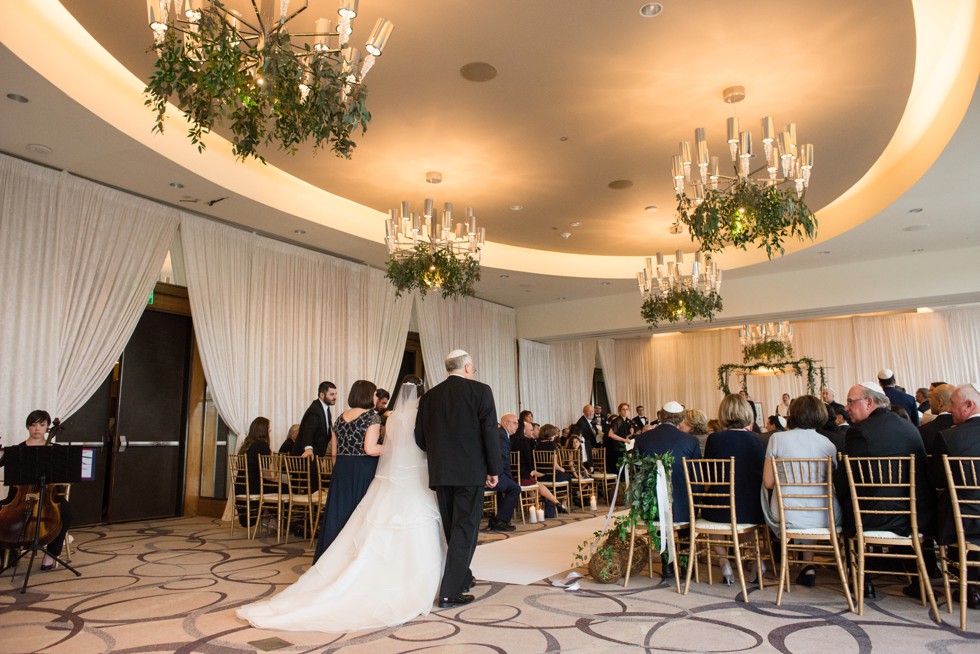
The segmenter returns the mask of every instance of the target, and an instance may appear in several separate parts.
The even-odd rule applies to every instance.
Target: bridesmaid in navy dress
[[[313,560],[314,564],[341,531],[367,491],[374,478],[382,448],[379,414],[374,410],[376,385],[366,380],[357,380],[351,387],[347,402],[349,408],[337,418],[334,424],[335,438],[331,439],[331,452],[334,464],[325,510],[325,515]]]

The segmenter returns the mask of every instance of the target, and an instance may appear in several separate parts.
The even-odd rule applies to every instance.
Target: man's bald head
[[[500,424],[510,436],[516,432],[518,425],[518,418],[515,414],[509,413],[501,416],[500,420]]]
[[[953,391],[951,401],[951,411],[955,424],[962,424],[974,416],[980,415],[980,389],[977,384],[965,384],[958,387]]]

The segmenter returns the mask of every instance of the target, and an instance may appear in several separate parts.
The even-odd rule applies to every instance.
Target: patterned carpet
[[[250,651],[375,653],[572,652],[765,652],[837,654],[881,652],[975,653],[980,650],[980,612],[969,611],[969,633],[958,631],[958,615],[942,614],[945,625],[932,624],[924,607],[900,595],[900,584],[879,583],[879,600],[867,602],[864,616],[850,615],[832,576],[822,572],[816,589],[794,588],[776,608],[774,589],[750,591],[750,603],[738,602],[735,588],[702,583],[682,597],[656,577],[634,576],[628,589],[582,580],[580,591],[568,592],[544,580],[525,586],[483,581],[473,591],[479,601],[462,608],[438,611],[398,628],[334,636],[316,633],[276,633],[252,628],[235,617],[235,607],[273,594],[296,578],[311,562],[303,542],[277,546],[272,538],[246,541],[240,528],[230,538],[227,524],[202,517],[75,529],[73,563],[84,575],[78,579],[64,569],[34,574],[27,594],[19,594],[21,575],[12,583],[9,570],[0,579],[0,652],[134,653],[139,652],[233,653]],[[527,525],[508,535],[481,533],[481,543],[509,538],[593,515],[575,513],[541,525]],[[565,551],[554,551],[554,556],[572,562],[575,543]]]

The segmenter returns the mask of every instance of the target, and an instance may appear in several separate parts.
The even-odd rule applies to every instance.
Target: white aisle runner
[[[482,545],[477,547],[471,566],[474,575],[477,579],[523,585],[527,585],[565,571],[575,566],[575,556],[578,546],[602,528],[605,522],[605,514],[561,526],[549,527],[536,532]],[[625,512],[618,512],[614,515],[620,515]]]

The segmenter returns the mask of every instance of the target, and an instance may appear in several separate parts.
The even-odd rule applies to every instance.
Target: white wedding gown
[[[374,480],[343,530],[315,564],[294,583],[272,599],[247,605],[238,610],[237,615],[259,628],[292,631],[316,631],[337,633],[399,625],[430,611],[437,594],[444,566],[446,546],[435,494],[428,487],[428,475],[425,455],[413,442],[417,400],[413,391],[403,394],[387,423],[385,444]]]

